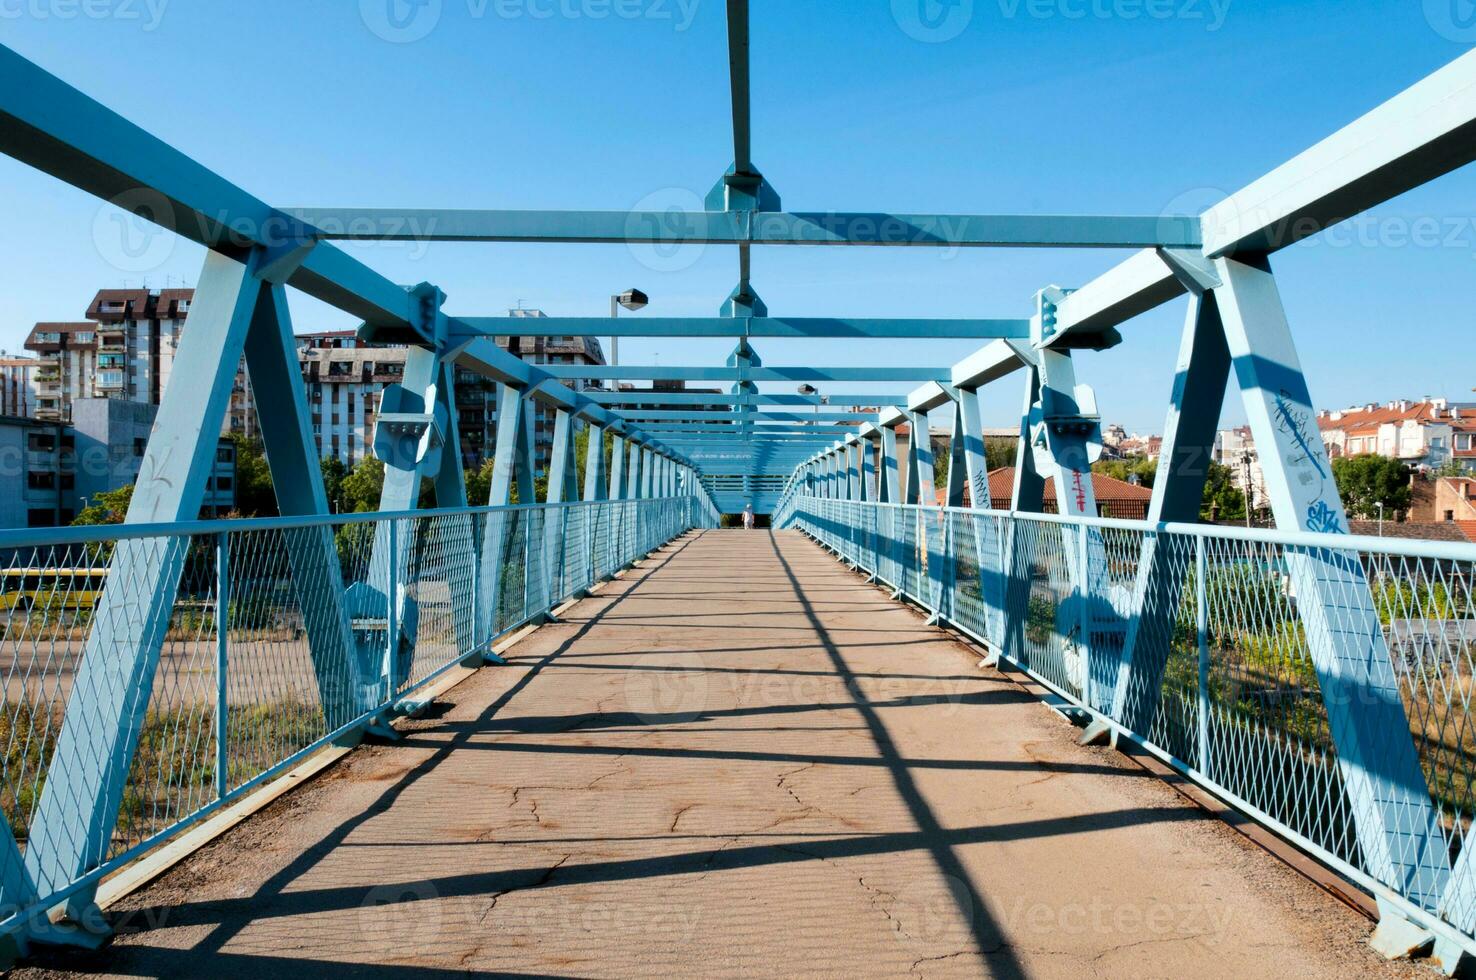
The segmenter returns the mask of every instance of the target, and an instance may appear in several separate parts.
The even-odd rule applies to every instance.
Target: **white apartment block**
[[[313,430],[322,456],[336,458],[351,467],[372,452],[373,425],[381,393],[386,384],[398,383],[404,375],[405,347],[362,347],[353,330],[298,335],[298,354],[304,377]],[[490,456],[496,440],[496,384],[480,376],[458,369],[455,374],[457,420],[464,468],[478,468]],[[497,343],[512,354],[536,364],[605,364],[598,339],[573,337],[497,337]],[[552,441],[553,415],[540,408],[535,416],[535,447],[544,466]],[[514,316],[543,316],[536,310],[519,310]]]
[[[23,418],[35,417],[39,402],[39,387],[36,378],[40,371],[39,359],[31,357],[8,357],[0,353],[0,416]]]
[[[1395,401],[1319,413],[1317,421],[1324,442],[1333,458],[1371,454],[1391,457],[1417,468],[1437,469],[1454,460],[1471,467],[1476,465],[1476,405],[1452,403],[1442,398],[1427,398],[1420,401]]]

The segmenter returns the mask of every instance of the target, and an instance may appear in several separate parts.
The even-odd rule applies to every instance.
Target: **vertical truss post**
[[[519,488],[520,502],[531,502],[531,493],[523,494],[524,484],[531,485],[532,454],[525,414],[529,416],[523,390],[505,383],[498,386],[497,430],[491,481],[487,506],[505,509],[510,503],[515,480]],[[478,637],[488,649],[496,635],[509,566],[505,559],[522,512],[502,510],[490,513],[483,533],[481,558]],[[492,659],[484,651],[477,659]]]
[[[626,499],[637,500],[641,498],[641,484],[642,470],[641,466],[642,458],[642,446],[637,442],[633,440],[629,444],[629,471],[627,476],[628,484]]]
[[[577,482],[575,478],[574,443],[572,431],[573,419],[568,411],[558,407],[555,411],[555,422],[545,502],[550,506],[544,509],[544,566],[549,582],[547,605],[551,606],[560,597],[564,568],[564,558],[567,553],[566,540],[568,508],[564,504],[577,498]]]
[[[583,498],[585,502],[597,502],[608,499],[608,486],[605,475],[605,465],[604,446],[605,428],[591,422],[586,424],[589,435],[585,469]]]
[[[997,658],[1003,644],[1007,581],[1003,567],[1004,552],[995,519],[987,515],[992,508],[983,425],[977,388],[958,388],[954,424],[954,452],[950,472],[950,506],[963,506],[962,499],[955,503],[954,479],[966,482],[969,492],[969,502],[975,513],[971,519],[979,581],[985,638],[992,658]]]
[[[860,463],[859,477],[860,481],[861,499],[871,503],[878,502],[877,494],[875,444],[879,437],[879,431],[874,425],[868,424],[862,427],[862,436],[858,444],[858,452]]]
[[[928,605],[933,612],[929,622],[936,622],[942,613],[947,561],[945,550],[946,522],[944,511],[937,510],[936,474],[928,411],[910,412],[912,431],[910,453],[914,466],[909,486],[915,485],[915,496],[909,502],[919,504],[916,516],[919,554],[927,559]]]
[[[626,454],[626,441],[620,434],[613,434],[612,439],[612,450],[610,471],[608,499],[615,501],[626,499],[626,482],[624,478]]]
[[[167,537],[119,541],[66,707],[24,856],[25,875],[42,894],[58,891],[101,864],[108,856],[125,786],[147,712],[160,653],[190,545],[188,538]],[[199,516],[206,484],[213,467],[219,433],[249,333],[261,329],[255,314],[270,280],[301,260],[306,248],[271,254],[256,248],[242,262],[213,252],[207,254],[191,312],[191,328],[182,339],[174,362],[177,374],[193,383],[168,387],[142,462],[128,514],[129,523],[189,522]],[[81,921],[92,905],[95,887],[74,894],[67,907],[73,918]],[[338,709],[335,699],[352,690],[353,680],[322,691],[326,711]],[[6,887],[16,887],[14,876],[6,875]],[[352,678],[353,665],[340,665]]]
[[[878,423],[881,434],[880,498],[882,502],[897,505],[903,503],[901,480],[901,462],[899,458],[897,428],[906,422],[906,416],[895,408],[881,412]],[[899,506],[885,508],[880,516],[881,525],[879,529],[880,543],[879,576],[895,588],[894,596],[900,595],[901,577],[897,566],[901,545],[898,539],[900,524],[907,514]]]
[[[1444,833],[1427,787],[1402,702],[1398,682],[1367,578],[1356,554],[1330,549],[1290,549],[1283,555],[1298,604],[1367,873],[1424,909],[1436,909],[1451,877]],[[1215,259],[1214,269],[1221,283],[1216,292],[1235,375],[1265,473],[1267,491],[1278,528],[1324,533],[1347,534],[1346,518],[1272,271],[1264,258]],[[1406,925],[1386,914],[1374,938],[1375,948],[1386,948]]]
[[[375,424],[372,450],[385,467],[379,509],[383,513],[404,513],[418,508],[422,481],[428,474],[440,474],[448,416],[437,391],[443,374],[440,359],[434,351],[414,346],[408,350],[401,382],[383,389]],[[390,701],[409,670],[418,631],[418,606],[408,593],[410,556],[423,529],[413,526],[397,529],[398,520],[377,523],[367,579],[350,587],[347,602],[351,616],[358,620],[383,621],[388,632],[383,642],[361,644],[360,655],[365,679],[374,676]],[[382,725],[375,730],[386,735],[391,730]]]
[[[1193,287],[1178,360],[1155,483],[1147,517],[1149,523],[1197,521],[1230,370],[1230,357],[1216,299],[1198,280],[1188,282]],[[1149,731],[1158,707],[1164,670],[1168,660],[1188,566],[1183,548],[1151,531],[1144,536],[1134,586],[1132,609],[1114,688],[1111,715],[1126,728],[1139,733]]]
[[[1012,520],[1007,523],[1004,552],[1008,557],[1009,569],[1006,590],[1004,643],[999,653],[1007,656],[1011,653],[1023,663],[1026,648],[1025,631],[1035,553],[1044,531],[1043,525]],[[1040,394],[1040,370],[1037,363],[1027,369],[1010,505],[1012,514],[1037,514],[1043,512],[1045,481],[1036,464],[1036,454],[1032,445],[1035,406]]]
[[[280,513],[285,516],[328,516],[330,509],[323,481],[319,456],[282,280],[295,265],[279,263],[262,277],[266,280],[243,349],[247,373],[255,390],[273,394],[256,400],[257,420]],[[284,543],[320,694],[330,726],[337,729],[370,706],[367,687],[356,688],[355,677],[373,677],[356,663],[357,650],[343,594],[343,574],[333,531],[327,526],[283,532]]]
[[[1090,464],[1101,454],[1101,436],[1094,395],[1088,386],[1077,383],[1071,353],[1049,349],[1039,351],[1041,388],[1037,410],[1033,413],[1031,447],[1036,452],[1036,468],[1054,475],[1058,513],[1070,517],[1098,517]],[[1082,698],[1089,706],[1105,706],[1120,659],[1124,635],[1123,624],[1108,600],[1108,568],[1102,531],[1082,525],[1083,547],[1066,549],[1073,588],[1070,606],[1058,617],[1058,628],[1075,635],[1074,675]],[[1039,294],[1034,328],[1041,339],[1054,331],[1057,305],[1065,296],[1065,292],[1052,286]]]
[[[626,485],[625,473],[627,453],[626,441],[620,434],[613,434],[609,481],[609,500],[617,503],[626,499]],[[613,560],[607,565],[612,573],[615,569],[613,561],[616,555],[623,554],[624,550],[623,545],[627,529],[623,506],[613,506],[605,510],[605,519],[608,523],[606,534],[613,554],[609,557]]]

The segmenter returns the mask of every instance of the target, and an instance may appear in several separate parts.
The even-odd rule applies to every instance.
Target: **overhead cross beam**
[[[961,248],[966,247],[1079,248],[1109,249],[1201,246],[1199,224],[1196,216],[1114,215],[1045,215],[853,212],[707,211],[371,209],[296,207],[285,211],[313,236],[332,241],[637,244],[682,245],[788,245]]]
[[[456,319],[453,342],[479,337],[511,336],[516,337],[560,336],[591,337],[682,337],[839,339],[1029,339],[1029,318],[961,319],[890,318],[724,317],[648,317],[613,319],[604,317],[461,317]]]
[[[1476,160],[1476,52],[1469,52],[1203,213],[1203,256],[1210,258],[1275,252]],[[1138,253],[1062,301],[1056,328],[1042,346],[1068,347],[1090,342],[1089,338],[1187,292],[1173,265],[1153,251]]]

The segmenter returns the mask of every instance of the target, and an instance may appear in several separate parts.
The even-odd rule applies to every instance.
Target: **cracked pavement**
[[[979,654],[932,628],[797,534],[730,531],[693,534],[669,546],[511,649],[509,666],[482,670],[444,696],[452,707],[436,718],[402,722],[403,742],[363,748],[199,852],[118,907],[119,939],[99,953],[54,953],[19,976],[68,974],[256,976],[298,972],[327,977],[537,975],[600,976],[997,976],[1032,977],[1431,976],[1422,966],[1386,963],[1366,947],[1369,924],[1109,749],[1078,747],[1075,729],[995,673],[977,669]]]

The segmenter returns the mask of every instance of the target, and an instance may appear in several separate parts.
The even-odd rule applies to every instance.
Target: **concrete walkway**
[[[319,780],[286,797],[125,903],[124,928],[139,929],[98,954],[61,956],[49,968],[149,975],[447,976],[976,975],[1050,977],[1431,976],[1422,967],[1386,963],[1366,948],[1367,923],[1113,752],[1076,746],[1074,729],[1004,679],[977,670],[977,653],[940,634],[797,534],[730,531],[689,535],[516,647],[513,667],[483,671],[450,693],[444,715],[412,724],[403,744],[359,750]]]

